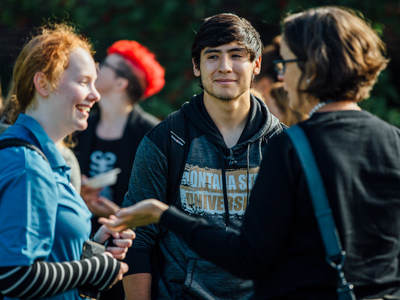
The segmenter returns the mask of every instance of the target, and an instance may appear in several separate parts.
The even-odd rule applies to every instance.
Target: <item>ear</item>
[[[261,67],[261,58],[262,60],[261,56],[257,58],[254,62],[253,74],[256,75],[258,75],[260,73]]]
[[[200,70],[201,69],[196,68],[196,66],[193,58],[192,57],[193,71],[195,76],[198,77],[201,75]]]
[[[43,97],[48,97],[49,93],[49,89],[48,84],[46,77],[46,75],[42,72],[39,72],[35,73],[33,80],[36,91]]]
[[[115,89],[118,91],[125,91],[127,88],[129,84],[129,83],[128,79],[122,77],[118,77],[116,80]]]

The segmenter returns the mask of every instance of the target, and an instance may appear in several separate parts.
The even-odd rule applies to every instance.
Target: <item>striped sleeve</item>
[[[77,261],[58,263],[51,263],[39,261],[30,266],[6,267],[0,267],[0,290],[4,295],[12,298],[29,299],[39,299],[59,294],[71,289],[77,288],[81,286],[89,286],[100,291],[106,290],[112,284],[119,272],[120,264],[117,260],[103,253],[94,256],[88,259]]]

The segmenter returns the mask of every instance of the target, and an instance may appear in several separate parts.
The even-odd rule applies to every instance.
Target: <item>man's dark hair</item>
[[[263,46],[260,36],[256,29],[246,19],[238,17],[237,15],[229,13],[224,13],[205,18],[195,38],[192,46],[191,55],[196,68],[199,69],[200,61],[200,55],[202,50],[207,47],[216,47],[236,41],[240,45],[244,46],[250,54],[251,61],[253,61],[261,55]]]

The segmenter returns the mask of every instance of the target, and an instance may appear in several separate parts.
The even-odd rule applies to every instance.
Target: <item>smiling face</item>
[[[58,125],[58,132],[67,135],[77,130],[81,131],[87,128],[87,121],[91,107],[101,98],[94,85],[97,75],[97,70],[93,58],[88,52],[81,48],[78,48],[71,53],[68,67],[63,73],[56,89],[50,92],[48,101],[46,101],[52,114],[48,117],[53,119],[53,123]]]
[[[193,63],[194,74],[201,77],[201,81],[204,88],[205,96],[219,100],[229,101],[237,99],[244,94],[249,92],[253,75],[257,75],[259,73],[261,58],[256,59],[253,63],[247,50],[236,42],[232,42],[218,47],[207,47],[201,51],[199,69],[197,69]]]

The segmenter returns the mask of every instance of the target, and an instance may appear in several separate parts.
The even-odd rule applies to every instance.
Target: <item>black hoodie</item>
[[[180,184],[179,195],[175,201],[166,201],[166,196],[168,169],[180,166],[168,166],[168,146],[170,135],[167,129],[166,121],[162,122],[146,135],[138,149],[132,171],[128,192],[123,203],[124,208],[147,198],[155,198],[165,202],[172,203],[179,209],[190,215],[202,216],[222,230],[237,231],[241,224],[244,213],[248,204],[248,197],[256,179],[261,161],[264,147],[272,136],[282,131],[282,125],[269,111],[262,101],[252,96],[250,113],[247,123],[237,144],[231,148],[227,147],[222,135],[208,114],[203,102],[203,94],[192,97],[191,101],[181,106],[187,121],[177,126],[185,126],[191,137],[190,146],[182,178],[177,180]],[[237,278],[212,264],[199,258],[181,239],[171,232],[165,231],[159,240],[160,246],[166,261],[159,287],[160,299],[248,299],[253,293],[252,282]],[[130,273],[150,273],[150,252],[159,235],[160,228],[157,224],[136,229],[137,237],[127,256],[127,261],[130,266]]]

